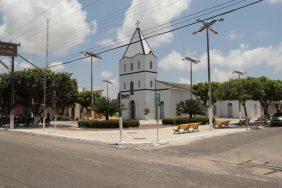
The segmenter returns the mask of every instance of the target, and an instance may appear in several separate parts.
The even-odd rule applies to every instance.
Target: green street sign
[[[155,106],[160,106],[160,95],[161,94],[157,93],[155,95]]]

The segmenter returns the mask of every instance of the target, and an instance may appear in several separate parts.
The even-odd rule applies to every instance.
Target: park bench
[[[242,119],[237,123],[234,124],[238,127],[248,126],[246,125],[248,125],[250,120],[248,119]]]
[[[183,130],[182,133],[189,132],[191,131],[188,129],[192,129],[193,133],[195,131],[199,131],[199,130],[198,128],[201,123],[202,122],[196,122],[198,123],[194,123],[182,124],[178,125],[177,127],[173,129],[174,133],[172,134],[179,133],[180,135],[180,131]]]
[[[228,127],[230,122],[230,120],[215,120],[214,125],[213,123],[213,127],[217,129],[218,128]]]

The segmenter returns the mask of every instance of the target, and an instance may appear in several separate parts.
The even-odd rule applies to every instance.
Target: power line
[[[248,0],[242,0],[238,2],[231,4],[219,9],[214,10],[196,17],[192,18],[188,20],[187,19],[183,21],[176,23],[172,25],[168,25],[171,23],[178,22],[176,21],[182,20],[185,18],[191,17],[191,16],[199,14],[216,8],[227,4],[233,2],[238,1],[236,0],[230,0],[232,1],[225,2],[209,8],[196,12],[182,17],[160,25],[145,29],[143,32],[146,35],[162,30],[163,29],[159,29],[148,33],[145,31],[151,31],[149,30],[155,29],[161,26],[167,26],[166,29],[170,29],[173,26],[178,25],[182,23],[196,19],[201,17],[218,11],[226,8],[231,7],[235,5],[243,2]],[[128,35],[128,36],[120,38],[115,41],[110,42],[106,43],[101,47],[101,45],[97,45],[93,47],[87,49],[87,50],[98,49],[102,49],[117,45],[118,44],[126,42],[123,40],[130,40],[132,36],[130,35]],[[67,57],[74,56],[72,55],[67,55],[69,56],[65,56],[64,59]],[[53,59],[53,61],[59,59],[63,59],[61,58],[55,58],[57,59]],[[72,54],[77,54],[80,52],[76,52]],[[108,44],[112,44],[113,45],[108,45]],[[94,35],[97,36],[99,35]]]
[[[144,37],[144,39],[137,41],[129,43],[130,44],[121,45],[117,47],[102,51],[101,51],[95,54],[101,54],[115,50],[121,48],[125,47],[129,45],[137,43],[143,40],[145,40],[156,37],[162,35],[179,30],[196,24],[200,22],[195,21],[195,22],[188,24],[172,29],[171,30],[156,34],[148,37]],[[254,2],[253,2],[243,6],[241,6],[237,8],[221,13],[207,18],[201,20],[205,21],[216,18],[221,16],[226,15],[244,8],[257,4],[265,0],[259,0]],[[58,66],[67,64],[80,60],[87,58],[88,57],[83,57],[81,58],[80,58],[69,61],[59,64],[51,66],[47,67],[49,68],[52,68]]]

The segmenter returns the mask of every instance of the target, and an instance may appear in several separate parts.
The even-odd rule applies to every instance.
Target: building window
[[[126,83],[124,83],[124,91],[126,88]]]
[[[140,62],[138,60],[138,69],[140,69]]]
[[[139,79],[138,84],[139,89],[141,87],[141,83]]]
[[[126,64],[124,64],[124,72],[126,72]]]
[[[150,81],[150,86],[152,89],[153,85],[153,81]]]
[[[131,80],[130,85],[130,95],[134,95],[134,84]]]
[[[133,70],[133,64],[132,62],[130,66],[131,70],[132,72]]]
[[[150,63],[150,69],[153,69],[153,64],[151,60]]]

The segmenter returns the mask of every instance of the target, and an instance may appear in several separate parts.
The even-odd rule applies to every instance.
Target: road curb
[[[167,145],[175,143],[187,143],[214,137],[221,136],[228,134],[238,133],[247,131],[251,131],[250,130],[244,129],[240,129],[240,131],[236,130],[237,131],[218,132],[214,132],[201,135],[197,135],[186,138],[181,138],[156,142],[151,141],[145,142],[117,142],[102,140],[91,139],[85,138],[81,138],[69,136],[60,135],[48,132],[41,132],[43,133],[35,132],[31,132],[20,130],[14,129],[0,128],[0,131],[6,131],[25,134],[29,135],[40,136],[50,137],[55,138],[72,141],[77,141],[82,142],[93,143],[103,145],[108,145],[117,147],[122,148],[140,146],[140,147],[147,146],[155,146],[155,147],[163,145]]]

